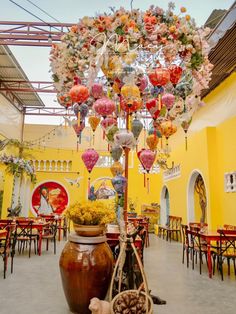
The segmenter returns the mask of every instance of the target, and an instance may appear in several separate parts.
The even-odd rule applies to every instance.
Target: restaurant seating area
[[[59,1],[14,1],[2,0],[0,14],[0,314],[140,314],[236,314],[236,138],[236,1],[186,1],[186,7],[176,1],[148,4],[144,1],[93,1],[92,5],[74,0],[58,5]]]

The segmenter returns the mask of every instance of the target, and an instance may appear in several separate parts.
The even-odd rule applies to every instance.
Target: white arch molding
[[[165,198],[167,191],[169,195],[169,192],[168,187],[165,185],[164,185],[161,191],[160,204],[160,224],[162,225],[166,225],[167,221],[167,205],[166,196]]]
[[[194,169],[191,173],[189,177],[187,188],[187,222],[194,222],[195,220],[195,213],[194,194],[194,188],[196,180],[199,174],[202,177],[206,191],[206,198],[207,202],[206,213],[206,220],[209,224],[209,209],[208,211],[209,205],[209,201],[206,183],[203,175],[201,171],[197,169]]]

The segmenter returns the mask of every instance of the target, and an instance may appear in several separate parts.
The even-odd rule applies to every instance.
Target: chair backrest
[[[16,220],[16,227],[15,236],[18,237],[27,237],[32,235],[32,226],[34,222],[35,221],[28,219],[19,219],[21,220]]]
[[[14,221],[11,219],[0,219],[0,230],[3,230],[9,227],[11,230],[13,229],[15,225],[15,221]]]
[[[228,224],[224,224],[223,227],[224,229],[229,230],[236,230],[236,226]]]
[[[223,253],[231,254],[235,255],[236,258],[236,230],[220,229],[219,228],[216,232],[220,234],[219,252],[217,252],[221,255],[225,254]]]
[[[182,237],[183,245],[185,245],[189,246],[189,238],[188,229],[188,225],[181,224]]]
[[[190,222],[189,225],[190,230],[194,230],[196,228],[200,228],[201,229],[203,227],[208,227],[208,224],[206,223],[194,222]]]

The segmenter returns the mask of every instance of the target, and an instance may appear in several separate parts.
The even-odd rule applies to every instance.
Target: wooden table
[[[209,278],[212,278],[212,267],[211,250],[211,242],[215,241],[218,242],[220,241],[220,235],[217,231],[213,231],[209,230],[211,231],[207,231],[200,233],[200,237],[207,243],[207,260],[208,266]],[[193,230],[188,230],[188,233],[193,235],[196,236],[197,234],[197,232]],[[233,240],[233,237],[236,241],[236,236],[232,236],[232,238]],[[231,237],[231,236],[227,236],[227,237]]]

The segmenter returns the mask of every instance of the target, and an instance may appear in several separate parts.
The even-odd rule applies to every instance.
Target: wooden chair
[[[8,257],[10,254],[10,238],[11,232],[10,227],[5,227],[4,231],[6,231],[6,233],[3,238],[2,236],[0,239],[0,255],[2,258],[3,259],[4,269],[3,273],[4,279],[6,278],[6,274],[8,261]]]
[[[183,247],[182,254],[182,262],[184,265],[184,258],[186,254],[187,264],[187,269],[189,266],[189,255],[190,253],[192,259],[192,250],[193,248],[190,242],[190,240],[188,230],[188,225],[181,224],[182,238]]]
[[[9,231],[9,252],[8,252],[11,257],[11,273],[13,273],[13,265],[15,252],[14,241],[14,233],[16,226],[16,224],[14,220],[10,219],[0,219],[0,230],[4,230]]]
[[[31,256],[31,250],[32,242],[34,242],[34,251],[36,255],[37,253],[37,248],[38,234],[33,233],[33,229],[32,226],[34,222],[34,220],[30,219],[17,219],[16,222],[16,226],[14,234],[14,248],[17,242],[18,244],[18,250],[19,254],[23,253],[25,248],[27,248],[27,247],[29,243],[29,259]]]
[[[42,238],[46,240],[46,248],[47,252],[49,248],[49,242],[50,240],[53,241],[54,245],[54,254],[56,254],[56,241],[58,226],[58,221],[56,219],[52,219],[54,220],[49,221],[49,225],[45,228],[44,227]]]
[[[195,261],[197,264],[197,256],[199,256],[199,267],[200,275],[202,272],[202,268],[203,260],[202,258],[204,254],[205,256],[205,257],[207,265],[208,267],[207,256],[207,245],[203,240],[202,242],[200,231],[201,230],[200,227],[194,227],[192,226],[189,233],[187,230],[187,234],[190,233],[191,244],[192,250],[192,269],[194,269],[194,265]]]
[[[236,275],[236,230],[220,229],[216,230],[220,235],[220,240],[218,244],[217,249],[212,251],[213,261],[213,275],[215,272],[215,261],[217,257],[217,259],[219,272],[220,272],[222,281],[223,281],[223,266],[224,260],[227,260],[228,270],[228,275],[230,275],[230,263],[231,259],[233,261],[235,277]]]

